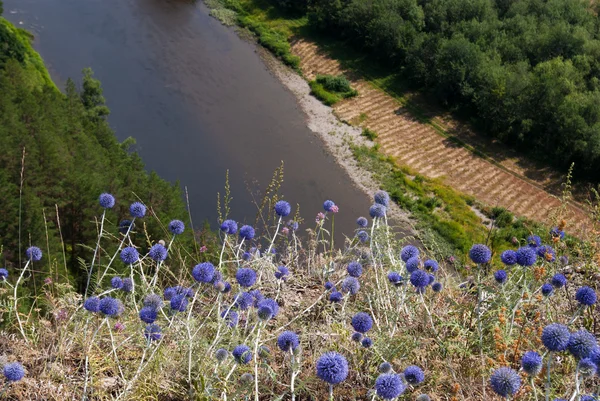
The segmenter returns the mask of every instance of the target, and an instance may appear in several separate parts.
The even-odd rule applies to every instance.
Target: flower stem
[[[101,224],[97,242],[94,253],[91,263],[90,269],[88,273],[88,275],[84,296],[87,296],[88,292],[89,285],[92,274],[95,261],[100,244],[100,241],[102,237],[103,231],[103,227],[105,219],[106,209],[104,209],[101,219]]]

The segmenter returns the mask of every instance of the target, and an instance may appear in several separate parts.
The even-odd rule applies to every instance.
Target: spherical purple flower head
[[[528,267],[534,265],[537,260],[537,254],[535,249],[531,247],[521,247],[516,251],[517,257],[517,263],[521,266]]]
[[[362,266],[359,262],[354,261],[349,263],[347,267],[347,271],[350,276],[355,277],[357,278],[361,276],[363,271]]]
[[[489,262],[491,258],[491,251],[486,245],[480,244],[476,244],[472,246],[469,252],[469,256],[472,261],[477,264],[484,264]]]
[[[173,220],[169,223],[168,227],[170,232],[175,235],[179,235],[183,233],[185,229],[185,224],[180,220]]]
[[[539,236],[535,235],[531,235],[527,237],[527,242],[530,247],[535,248],[539,247],[541,244],[541,239]]]
[[[504,284],[507,280],[507,274],[505,270],[499,270],[494,273],[494,277],[495,281],[499,284]]]
[[[7,269],[3,268],[0,268],[0,281],[5,280],[7,279],[8,275],[9,274]]]
[[[154,341],[159,341],[162,337],[161,333],[161,329],[158,325],[154,324],[151,324],[147,325],[144,331],[144,335],[147,340]]]
[[[249,291],[249,293],[253,298],[253,306],[258,307],[258,303],[265,298],[263,294],[257,289]]]
[[[230,310],[228,311],[226,305],[224,309],[221,313],[221,317],[226,321],[228,326],[230,327],[234,327],[237,325],[239,320],[239,316],[237,312]]]
[[[379,365],[378,369],[380,373],[390,373],[392,370],[392,365],[388,362],[384,362]]]
[[[285,266],[278,266],[277,270],[274,274],[276,278],[276,279],[284,281],[289,277],[289,269]]]
[[[154,322],[157,318],[157,310],[153,308],[147,306],[140,309],[139,316],[142,321],[149,324],[154,323]]]
[[[412,385],[417,385],[424,381],[425,376],[424,373],[421,368],[415,365],[411,365],[406,368],[403,373],[406,381],[407,382]]]
[[[123,282],[121,278],[119,277],[113,277],[111,280],[111,287],[114,289],[121,289],[123,286]]]
[[[132,231],[135,227],[135,223],[133,223],[129,220],[125,219],[126,220],[122,220],[119,224],[119,232],[123,234],[125,234],[129,231]]]
[[[254,300],[253,296],[247,292],[241,292],[236,295],[234,305],[241,310],[246,310],[252,306],[253,306]]]
[[[97,297],[90,297],[85,300],[83,305],[86,310],[90,312],[95,313],[99,312],[100,302],[99,298]]]
[[[581,286],[576,292],[575,298],[581,305],[586,306],[591,306],[595,304],[597,300],[597,296],[594,290],[587,286]]]
[[[364,217],[360,217],[356,220],[356,224],[360,227],[364,227],[363,228],[368,226],[368,220]]]
[[[546,283],[542,285],[541,290],[542,295],[543,295],[546,297],[550,296],[553,292],[554,291],[554,287],[550,284],[548,283]]]
[[[318,360],[316,364],[316,373],[319,378],[327,383],[335,385],[340,383],[346,379],[348,374],[348,363],[344,356],[336,352],[325,352]]]
[[[432,274],[428,274],[429,280],[429,285],[433,284],[435,281],[435,276]]]
[[[329,299],[330,301],[336,303],[341,302],[341,301],[343,297],[342,293],[337,291],[334,291],[330,294]]]
[[[547,349],[551,351],[558,352],[566,350],[569,343],[570,337],[571,335],[567,327],[561,324],[553,323],[545,327],[543,330],[541,337],[542,342]]]
[[[402,276],[397,272],[389,272],[387,275],[387,277],[390,282],[390,283],[395,284],[403,280]]]
[[[270,320],[273,316],[273,310],[268,306],[264,305],[260,307],[259,306],[257,313],[258,316],[260,320],[265,321],[266,321]]]
[[[139,259],[139,254],[137,250],[133,247],[126,247],[121,251],[120,256],[121,260],[126,264],[132,264],[138,261]]]
[[[361,345],[365,348],[370,348],[373,344],[373,343],[372,339],[368,337],[364,337],[361,342]]]
[[[378,204],[376,203],[371,206],[369,210],[369,215],[373,218],[383,218],[386,214],[386,208],[384,205]]]
[[[114,196],[108,193],[102,193],[99,197],[99,203],[102,208],[109,209],[115,206],[115,200]]]
[[[297,231],[299,227],[299,226],[298,222],[291,220],[289,222],[288,220],[288,225],[292,230],[293,231]]]
[[[579,401],[597,401],[599,400],[595,397],[590,395],[582,395]]]
[[[193,278],[198,282],[207,283],[211,282],[215,274],[215,268],[213,264],[209,262],[205,262],[197,265],[193,268],[192,273]]]
[[[276,202],[274,209],[276,214],[281,217],[285,217],[289,215],[291,212],[291,208],[290,204],[286,201],[281,200],[281,201]]]
[[[159,295],[155,294],[148,294],[144,299],[143,304],[145,307],[149,307],[158,310],[163,307],[163,303],[162,299]]]
[[[422,270],[416,270],[411,273],[410,280],[411,284],[417,288],[424,288],[429,285],[429,275],[425,272]]]
[[[19,362],[15,362],[11,363],[4,364],[3,373],[7,381],[11,382],[15,382],[19,381],[24,377],[25,373],[23,366]]]
[[[362,230],[357,233],[357,237],[361,243],[365,243],[368,241],[369,237],[368,233],[366,231],[362,231]]]
[[[171,310],[176,311],[182,312],[186,310],[188,303],[188,301],[184,294],[176,294],[171,298],[170,302],[170,306]]]
[[[517,263],[517,253],[513,250],[507,250],[501,253],[501,261],[506,265],[511,266]]]
[[[242,226],[239,232],[240,239],[241,238],[245,240],[252,240],[255,236],[255,231],[253,227],[249,225],[246,225]]]
[[[550,235],[553,237],[557,237],[558,238],[563,239],[565,235],[565,232],[561,230],[557,227],[553,227],[550,231]]]
[[[354,332],[351,337],[351,339],[355,342],[361,342],[363,338],[363,334],[358,332]]]
[[[291,331],[285,331],[279,335],[277,339],[277,344],[280,349],[285,352],[289,352],[291,350],[295,350],[299,345],[299,338],[297,334]]]
[[[419,269],[420,263],[420,262],[419,258],[415,256],[416,257],[412,257],[406,261],[405,267],[408,272],[408,273],[412,273],[416,270]]]
[[[131,278],[125,278],[122,280],[123,286],[122,284],[121,290],[128,293],[132,291],[133,289],[133,282]]]
[[[233,235],[237,233],[238,227],[237,223],[233,220],[229,219],[222,222],[220,229],[226,234],[229,235]]]
[[[167,249],[161,244],[154,244],[149,251],[148,255],[155,261],[164,261],[167,257],[167,253],[168,255]]]
[[[174,287],[166,287],[163,293],[165,299],[169,301],[173,296],[177,294],[177,289]]]
[[[597,373],[598,369],[597,365],[589,358],[584,358],[579,361],[578,366],[579,374],[583,376],[584,377],[588,377],[592,376]]]
[[[435,292],[441,292],[441,291],[443,288],[441,283],[437,282],[436,282],[432,284],[432,290]]]
[[[388,193],[386,191],[380,190],[381,191],[377,191],[374,195],[374,202],[377,204],[384,205],[382,206],[388,207],[389,205],[390,197]]]
[[[39,247],[31,246],[33,247],[29,247],[26,251],[26,255],[27,259],[33,261],[37,261],[41,260],[42,256],[42,252]]]
[[[502,367],[494,371],[490,379],[490,383],[492,388],[494,392],[502,397],[508,397],[513,395],[519,390],[521,383],[520,377],[517,372],[510,368],[506,367]]]
[[[371,317],[368,313],[362,312],[358,312],[352,317],[351,324],[355,331],[361,333],[366,333],[371,329],[373,325],[373,321]]]
[[[527,351],[523,356],[521,362],[522,369],[530,376],[535,376],[541,372],[542,366],[542,358],[537,352],[531,351]]]
[[[335,206],[335,203],[331,200],[326,200],[323,204],[323,209],[327,212],[331,212],[333,207]]]
[[[120,302],[116,299],[111,297],[106,297],[101,299],[99,305],[99,311],[103,313],[104,315],[112,317],[118,316],[121,310],[121,306]]]
[[[588,358],[591,354],[594,349],[598,346],[595,338],[593,334],[584,329],[578,331],[571,334],[568,342],[567,349],[575,358],[579,359]]]
[[[330,290],[335,288],[335,286],[332,282],[328,281],[327,281],[324,286],[326,290]]]
[[[429,272],[434,273],[438,270],[439,266],[437,262],[435,260],[429,259],[424,262],[424,269]]]
[[[402,248],[400,256],[403,261],[406,262],[410,259],[414,257],[418,257],[420,253],[419,249],[412,245],[408,245]]]
[[[222,362],[229,356],[229,352],[225,349],[223,348],[219,348],[215,353],[215,358],[216,358],[218,362]]]
[[[342,282],[341,287],[342,291],[349,294],[354,295],[358,292],[360,288],[360,284],[356,278],[354,277],[346,277]]]
[[[242,260],[247,261],[249,261],[251,259],[252,255],[248,252],[244,252],[242,256]]]
[[[277,302],[273,299],[269,298],[265,298],[258,302],[257,307],[265,306],[269,306],[273,311],[273,315],[274,317],[278,315],[279,311],[279,306]]]
[[[564,287],[567,283],[567,278],[562,274],[559,273],[554,275],[551,279],[551,284],[556,288],[560,288]]]
[[[137,218],[142,218],[145,216],[146,212],[146,206],[143,204],[139,202],[135,202],[130,205],[130,213],[132,217]]]
[[[252,354],[249,347],[245,345],[237,345],[232,352],[232,354],[238,364],[246,364],[250,362],[252,358]]]
[[[255,284],[257,278],[256,273],[253,269],[249,268],[239,268],[236,273],[236,279],[240,286],[245,287],[250,287]]]
[[[556,259],[556,255],[555,251],[551,246],[545,245],[538,248],[537,247],[537,251],[538,255],[548,262],[554,262]]]
[[[402,394],[406,389],[406,387],[399,375],[390,373],[386,373],[380,375],[376,380],[375,387],[377,395],[381,398],[385,400],[391,400],[396,398]]]

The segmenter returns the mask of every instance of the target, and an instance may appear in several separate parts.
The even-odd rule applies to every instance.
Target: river
[[[80,82],[82,68],[91,67],[102,83],[110,112],[109,121],[120,141],[132,135],[137,141],[137,150],[148,168],[163,177],[188,188],[192,214],[196,224],[206,219],[216,226],[216,193],[222,193],[228,169],[232,194],[232,219],[253,221],[256,211],[252,198],[267,186],[274,171],[283,160],[285,167],[284,182],[280,192],[292,205],[299,204],[305,227],[313,227],[315,214],[321,211],[323,200],[332,199],[341,207],[336,223],[336,233],[353,233],[356,217],[368,213],[369,198],[352,184],[351,179],[324,149],[321,140],[306,127],[304,115],[295,98],[268,70],[258,54],[255,45],[239,38],[234,31],[210,17],[204,3],[172,0],[4,0],[4,16],[17,26],[27,29],[35,35],[34,45],[44,59],[55,82],[62,88],[69,76]]]

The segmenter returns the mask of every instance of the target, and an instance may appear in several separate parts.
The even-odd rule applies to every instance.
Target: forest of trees
[[[88,264],[92,254],[89,248],[94,246],[97,235],[95,220],[103,211],[98,204],[98,195],[103,192],[111,192],[117,199],[117,206],[107,214],[108,224],[106,228],[116,234],[120,220],[129,218],[128,205],[139,198],[165,222],[172,218],[184,219],[187,214],[179,185],[166,182],[153,173],[147,173],[138,155],[129,150],[134,143],[132,139],[119,143],[106,120],[109,110],[105,105],[100,82],[93,78],[91,70],[85,69],[81,90],[69,79],[64,94],[40,78],[39,65],[32,67],[37,55],[33,52],[24,32],[16,29],[0,17],[0,150],[0,233],[1,267],[16,267],[26,248],[31,244],[39,246],[45,254],[45,259],[35,268],[43,271],[35,277],[34,283],[43,280],[51,266],[57,267],[61,273],[81,288],[84,268],[80,263],[81,258]],[[154,242],[167,232],[151,216],[138,224],[140,228],[145,226]],[[21,216],[21,244],[19,249],[19,216]],[[22,169],[23,173],[22,198],[20,194]],[[61,226],[58,231],[57,208]],[[66,263],[62,260],[65,251]],[[62,247],[61,234],[65,243]]]
[[[475,124],[481,132],[497,137],[514,147],[542,158],[553,165],[565,168],[574,162],[577,177],[600,180],[600,25],[596,10],[585,0],[273,0],[299,13],[307,13],[311,25],[320,31],[346,40],[395,72],[400,72],[403,78],[432,94],[441,102]]]

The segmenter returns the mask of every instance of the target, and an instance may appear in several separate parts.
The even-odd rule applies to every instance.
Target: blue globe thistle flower
[[[128,293],[132,291],[133,289],[133,282],[131,278],[125,278],[122,280],[123,286],[122,284],[121,290]]]
[[[541,239],[539,236],[535,235],[531,235],[527,237],[527,240],[529,247],[536,248],[540,246],[541,246]]]
[[[424,373],[421,368],[415,365],[411,365],[406,368],[405,369],[403,373],[405,379],[409,384],[413,385],[417,385],[424,381],[425,376]]]
[[[157,318],[157,310],[153,308],[145,306],[141,310],[140,308],[139,316],[142,321],[149,324],[154,323]]]
[[[180,220],[173,220],[169,223],[168,227],[170,232],[175,235],[179,235],[183,233],[185,229],[185,224]]]
[[[555,274],[551,279],[551,284],[556,288],[561,288],[565,286],[567,282],[567,278],[562,274],[558,273],[559,274]]]
[[[386,207],[380,204],[374,204],[370,207],[369,211],[369,215],[373,218],[383,218],[386,214]]]
[[[218,362],[222,362],[229,356],[229,352],[225,349],[223,348],[219,348],[215,353],[215,358],[216,358]]]
[[[435,260],[429,259],[424,262],[424,269],[427,271],[434,273],[438,270],[439,266],[437,262]]]
[[[326,200],[323,204],[323,208],[326,212],[330,212],[332,211],[332,207],[336,205],[335,204],[334,202],[330,200]]]
[[[146,206],[143,204],[139,202],[135,202],[130,205],[130,215],[135,218],[142,218],[145,216],[146,212]]]
[[[262,300],[265,299],[264,295],[257,289],[249,291],[249,293],[253,298],[253,306],[258,307],[258,303]]]
[[[99,312],[100,302],[99,298],[94,296],[94,297],[87,298],[84,302],[84,305],[83,305],[86,310],[90,312],[95,313]]]
[[[255,231],[253,227],[249,225],[245,225],[243,226],[242,226],[239,232],[239,235],[242,239],[247,240],[252,240],[255,236]]]
[[[132,231],[135,227],[135,223],[133,223],[129,220],[125,219],[126,220],[122,220],[119,224],[119,231],[120,233],[125,234],[130,231]]]
[[[352,341],[357,342],[361,342],[363,338],[363,334],[359,332],[354,332],[351,337]]]
[[[245,287],[250,287],[255,284],[257,278],[256,273],[253,269],[249,268],[239,268],[236,273],[236,279],[240,286]]]
[[[226,234],[229,235],[233,235],[237,233],[238,227],[237,223],[233,220],[229,219],[222,222],[220,229]]]
[[[281,200],[281,201],[276,202],[274,209],[276,214],[281,217],[287,217],[291,212],[291,208],[290,204],[286,201]]]
[[[316,364],[316,373],[319,378],[327,383],[334,385],[340,383],[346,379],[348,374],[348,363],[345,357],[336,352],[325,352],[318,360]]]
[[[499,270],[494,273],[494,277],[495,281],[499,284],[504,284],[507,280],[507,274],[505,270]]]
[[[3,370],[3,374],[7,381],[11,382],[15,382],[19,381],[24,377],[25,373],[23,366],[17,362],[9,363],[4,365]]]
[[[343,297],[342,293],[341,293],[337,291],[334,291],[330,294],[329,299],[330,301],[336,303],[341,302],[341,301]]]
[[[0,281],[5,280],[8,278],[8,270],[4,268],[0,268]]]
[[[429,276],[427,273],[422,270],[416,270],[412,272],[410,277],[410,281],[412,285],[418,288],[424,288],[429,285]]]
[[[332,282],[328,281],[324,284],[324,286],[326,290],[330,290],[335,288],[335,286]]]
[[[107,316],[114,317],[119,315],[121,310],[121,306],[120,301],[111,297],[106,297],[101,299],[99,305],[99,311],[103,313],[103,314]]]
[[[260,320],[265,321],[266,321],[270,320],[273,316],[273,312],[271,308],[268,306],[264,305],[259,308],[258,309],[257,314]]]
[[[288,278],[290,273],[288,268],[285,266],[278,266],[277,270],[274,274],[276,278],[276,279],[284,281]]]
[[[432,274],[428,274],[429,280],[429,285],[433,284],[435,281],[435,276]]]
[[[469,256],[472,261],[477,264],[484,264],[489,262],[491,258],[491,251],[486,245],[482,244],[476,244],[472,246],[469,252]]]
[[[229,293],[231,290],[231,284],[228,282],[224,282],[225,286],[224,290],[221,292],[225,293]]]
[[[367,232],[362,230],[357,233],[357,237],[361,243],[365,243],[369,240],[369,236]]]
[[[550,296],[554,291],[554,287],[550,284],[548,283],[546,283],[542,285],[541,290],[542,295],[543,295],[546,297]]]
[[[380,373],[390,373],[392,370],[392,366],[389,362],[385,361],[387,362],[383,362],[379,365],[378,369]]]
[[[368,337],[364,337],[361,342],[361,345],[365,348],[370,348],[373,344],[373,343],[372,339]]]
[[[555,238],[563,239],[565,235],[565,232],[559,229],[559,227],[553,227],[550,231],[550,235]]]
[[[521,380],[518,374],[513,369],[506,367],[502,367],[494,371],[490,379],[490,383],[492,388],[495,393],[503,397],[508,397],[514,395],[519,389],[521,385]]]
[[[195,292],[192,288],[188,287],[181,287],[181,289],[180,293],[188,298],[193,298],[195,294]]]
[[[280,349],[284,352],[288,352],[291,350],[295,350],[299,345],[299,338],[297,334],[291,331],[285,331],[279,335],[277,339],[277,344]]]
[[[406,270],[410,273],[412,273],[419,268],[420,262],[419,258],[415,256],[407,260],[405,266]]]
[[[547,349],[551,351],[558,352],[566,350],[569,343],[570,337],[570,333],[567,327],[561,324],[553,323],[546,326],[543,330],[541,337],[542,342]]]
[[[225,283],[222,281],[218,281],[214,282],[213,286],[217,291],[222,292],[225,290]]]
[[[299,227],[299,226],[298,222],[291,220],[288,222],[288,226],[293,230],[291,231],[297,231]]]
[[[279,311],[279,305],[274,299],[268,298],[264,298],[258,302],[257,307],[265,306],[265,305],[270,307],[273,311],[273,315],[274,317],[278,315]]]
[[[238,364],[246,364],[250,362],[252,358],[252,352],[251,352],[249,347],[245,345],[237,345],[232,352],[232,354]]]
[[[174,287],[166,287],[163,294],[165,299],[169,301],[173,296],[177,294],[177,289]]]
[[[156,244],[151,247],[151,248],[148,255],[155,261],[164,261],[167,257],[167,249],[161,244]]]
[[[376,379],[375,388],[377,396],[385,400],[392,400],[396,398],[402,394],[406,389],[406,387],[399,375],[395,374],[387,373],[382,374]]]
[[[600,347],[595,347],[590,354],[589,358],[596,364],[599,369],[600,369]]]
[[[595,397],[590,395],[582,395],[579,401],[597,401],[599,400]]]
[[[139,259],[139,254],[137,250],[133,247],[126,247],[121,251],[120,256],[121,260],[126,264],[132,264],[138,261]]]
[[[440,292],[442,289],[442,284],[438,282],[436,282],[432,284],[432,290],[435,292]]]
[[[589,358],[583,358],[585,359],[582,359],[578,362],[578,366],[579,374],[583,376],[584,377],[588,377],[592,376],[597,373],[598,369],[597,365]]]
[[[531,351],[527,351],[523,356],[521,360],[521,364],[522,368],[527,374],[531,376],[535,376],[541,372],[542,366],[542,358],[537,352]]]
[[[221,317],[226,321],[228,326],[231,327],[235,327],[238,323],[239,320],[239,316],[237,312],[230,310],[228,311],[226,306],[225,308],[221,313]]]
[[[354,295],[359,292],[360,287],[360,283],[358,281],[355,277],[346,277],[342,282],[341,287],[342,291],[346,293],[351,293],[349,294]]]
[[[504,264],[509,266],[513,265],[517,263],[517,253],[513,250],[507,250],[501,253],[501,260]]]
[[[575,299],[582,305],[587,306],[591,306],[595,304],[597,300],[597,296],[594,290],[587,286],[581,286],[576,292]]]
[[[113,277],[111,280],[111,287],[114,289],[121,289],[123,286],[123,282],[121,278],[119,277]]]
[[[567,264],[568,266],[569,261],[568,256],[564,255],[562,255],[559,259],[561,264],[566,266]]]
[[[387,277],[390,282],[390,283],[395,284],[403,280],[403,279],[398,272],[389,272],[387,275]]]
[[[591,354],[594,349],[598,346],[595,338],[593,334],[584,329],[578,331],[571,334],[568,342],[567,349],[575,358],[579,359],[588,358]]]
[[[99,197],[99,203],[102,208],[109,209],[115,206],[115,200],[114,196],[108,193],[102,193]]]
[[[536,252],[538,256],[549,262],[552,262],[556,260],[556,254],[553,248],[547,245],[544,245],[537,248],[536,247]]]
[[[368,220],[364,217],[360,217],[356,220],[356,224],[360,227],[364,227],[363,228],[368,226]]]
[[[215,268],[213,264],[209,262],[205,262],[197,265],[193,268],[192,273],[193,278],[198,282],[207,283],[211,282],[215,274]]]
[[[247,252],[244,252],[242,255],[242,260],[247,261],[249,261],[250,260],[252,256],[251,253]]]
[[[235,302],[234,301],[235,306],[241,310],[246,310],[251,307],[254,303],[254,299],[252,295],[247,292],[241,292],[236,295]]]
[[[403,261],[406,262],[411,258],[416,257],[418,257],[420,253],[418,249],[418,248],[412,245],[408,245],[402,248],[400,256]]]
[[[170,306],[171,310],[182,312],[186,310],[188,303],[188,299],[182,294],[176,294],[171,298],[170,302]]]
[[[367,332],[371,329],[373,325],[373,321],[371,317],[368,313],[362,312],[358,312],[352,317],[351,324],[355,331],[363,334]]]
[[[380,190],[381,191],[377,191],[374,195],[374,200],[376,204],[380,204],[388,208],[390,199],[389,195],[386,191]]]
[[[162,338],[161,329],[158,325],[154,324],[150,324],[148,325],[147,325],[144,331],[144,335],[147,340],[152,341],[158,341]]]
[[[517,263],[521,266],[528,267],[534,265],[537,260],[537,254],[535,249],[531,247],[521,247],[516,251],[517,255]]]
[[[350,276],[355,277],[357,278],[361,276],[363,271],[362,266],[359,262],[354,261],[349,263],[347,267],[347,271]]]
[[[146,307],[150,307],[156,310],[159,310],[163,305],[163,301],[161,297],[159,295],[155,294],[149,294],[144,298],[143,305]]]
[[[34,261],[38,261],[41,260],[42,256],[42,252],[39,247],[32,246],[27,249],[25,253],[28,260]]]

